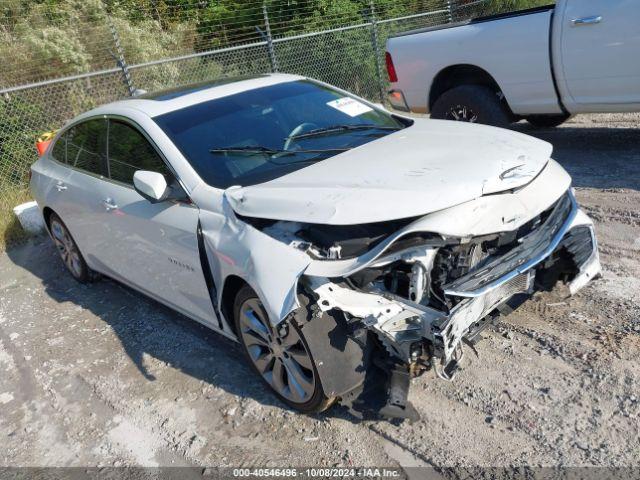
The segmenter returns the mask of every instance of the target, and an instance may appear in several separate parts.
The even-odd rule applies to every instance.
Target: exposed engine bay
[[[402,379],[433,369],[440,378],[451,380],[460,366],[464,342],[472,348],[485,328],[520,305],[535,291],[552,289],[558,281],[567,283],[573,293],[598,273],[600,269],[595,238],[590,220],[577,207],[572,193],[568,191],[548,208],[514,230],[472,237],[443,236],[432,232],[410,231],[415,218],[370,224],[339,226],[245,219],[266,234],[324,263],[353,261],[385,242],[393,232],[403,229],[409,232],[390,242],[378,256],[344,276],[329,277],[302,275],[299,288],[309,292],[322,312],[339,312],[348,325],[370,332],[386,358],[386,368],[390,376],[389,403],[384,407],[390,416],[410,416],[406,397],[408,382]]]

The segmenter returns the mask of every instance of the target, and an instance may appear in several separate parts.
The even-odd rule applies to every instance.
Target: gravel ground
[[[453,383],[437,380],[431,372],[415,380],[409,396],[423,418],[416,423],[360,422],[339,408],[314,417],[293,413],[271,396],[241,360],[240,350],[233,343],[108,279],[90,286],[78,285],[65,271],[48,239],[38,239],[0,256],[0,466],[208,465],[213,466],[458,466],[636,466],[640,465],[640,115],[600,115],[578,117],[557,130],[533,131],[524,125],[517,128],[553,142],[556,157],[573,176],[579,201],[596,222],[605,277],[568,300],[559,292],[538,295],[488,333],[478,347],[479,359],[468,351],[462,370]]]

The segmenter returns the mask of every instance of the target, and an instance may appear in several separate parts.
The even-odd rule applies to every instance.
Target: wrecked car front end
[[[325,311],[336,309],[359,321],[376,335],[391,354],[408,365],[421,362],[434,367],[441,377],[450,379],[457,366],[464,340],[474,338],[490,323],[494,316],[513,308],[516,297],[529,295],[536,291],[553,288],[557,280],[566,281],[573,294],[599,272],[599,263],[593,226],[587,217],[579,211],[572,192],[568,191],[548,209],[514,232],[467,238],[426,238],[425,244],[386,253],[365,268],[343,278],[303,277],[303,281],[317,296],[319,308]]]
[[[330,314],[346,336],[369,335],[374,345],[364,364],[377,363],[388,375],[388,398],[382,412],[390,416],[413,416],[406,398],[410,378],[432,368],[440,378],[451,380],[459,367],[465,343],[472,347],[483,329],[514,309],[535,292],[553,289],[559,281],[566,283],[572,295],[601,272],[593,223],[578,207],[566,173],[553,160],[535,179],[520,189],[487,196],[415,219],[351,226],[332,226],[283,221],[266,222],[247,219],[264,233],[309,258],[308,264],[296,280],[298,295],[304,294],[306,301],[291,307],[294,316],[302,310]],[[327,383],[344,373],[337,364],[337,370],[323,372]],[[338,397],[348,398],[348,392],[333,390]]]

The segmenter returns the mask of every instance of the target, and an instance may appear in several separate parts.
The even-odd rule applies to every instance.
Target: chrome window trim
[[[69,124],[62,128],[54,140],[53,145],[47,156],[48,159],[60,165],[69,169],[104,181],[119,186],[135,190],[133,185],[110,178],[73,166],[68,163],[59,161],[51,155],[53,148],[57,142],[73,128],[77,126],[93,120],[102,119],[107,120],[107,140],[106,144],[107,170],[110,174],[109,147],[109,142],[110,120],[117,120],[126,124],[137,130],[148,141],[180,186],[191,203],[195,205],[192,199],[189,191],[169,161],[153,140],[141,126],[131,119],[125,116],[114,114],[102,114],[88,117],[87,117]],[[67,154],[67,140],[65,137],[65,158]]]
[[[72,128],[89,121],[104,118],[104,115],[99,115],[91,117],[79,121],[68,124],[59,131],[53,141],[51,147],[48,151],[46,156],[47,160],[54,162],[54,163],[70,170],[76,172],[95,178],[102,180],[108,181],[110,180],[102,175],[83,169],[77,167],[72,165],[67,162],[68,150],[68,140],[65,136],[65,163],[55,158],[52,154],[55,145],[60,141],[63,136],[67,135]]]

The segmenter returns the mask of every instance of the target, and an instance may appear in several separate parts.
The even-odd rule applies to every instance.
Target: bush
[[[12,187],[24,187],[29,167],[36,158],[35,142],[38,135],[44,131],[45,127],[43,119],[45,118],[41,109],[19,98],[9,100],[0,100],[0,202],[3,202],[2,195],[3,191]]]

